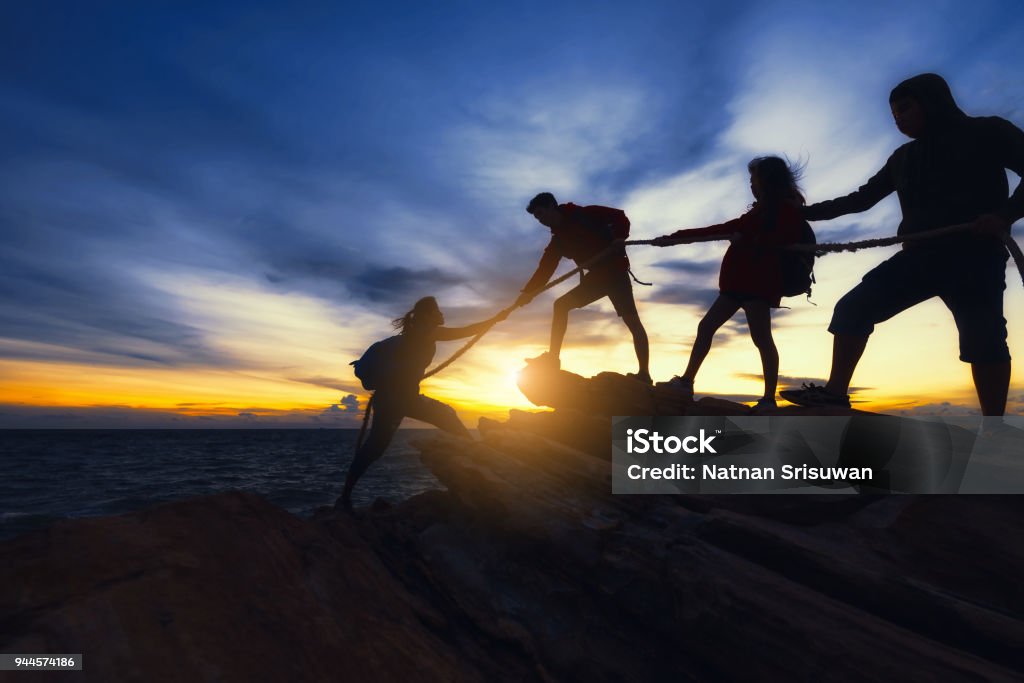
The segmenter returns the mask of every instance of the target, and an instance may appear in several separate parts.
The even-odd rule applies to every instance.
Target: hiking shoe
[[[550,352],[545,352],[534,358],[529,358],[525,359],[528,364],[537,364],[555,370],[560,370],[560,360],[557,356],[553,356]]]
[[[625,377],[636,380],[648,386],[653,386],[653,381],[651,377],[648,373],[643,374],[637,373],[628,373]]]
[[[849,395],[838,395],[827,391],[824,386],[804,383],[801,389],[789,389],[779,392],[780,396],[786,400],[797,405],[807,407],[835,407],[850,408]]]
[[[667,386],[682,394],[684,394],[687,400],[692,400],[694,395],[694,385],[693,380],[679,376],[674,376],[667,384]]]
[[[772,397],[764,397],[759,399],[753,407],[752,405],[752,412],[757,412],[765,410],[774,410],[778,408],[776,400]]]

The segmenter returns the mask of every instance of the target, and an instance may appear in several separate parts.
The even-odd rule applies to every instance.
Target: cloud
[[[313,419],[317,422],[325,422],[338,427],[359,427],[363,418],[363,412],[360,408],[358,398],[354,395],[346,395],[338,404],[332,404],[322,411]]]
[[[970,405],[946,401],[941,402],[935,402],[918,405],[905,409],[894,410],[895,414],[906,416],[961,416],[966,415],[977,416],[981,415],[980,409],[975,405]]]
[[[544,8],[551,25],[572,26],[553,42],[537,32],[529,7],[423,8],[399,16],[356,7],[259,8],[242,14],[219,2],[203,10],[221,19],[217,35],[191,31],[186,52],[172,40],[193,17],[155,17],[142,5],[57,17],[29,7],[16,18],[25,36],[38,24],[76,60],[54,60],[45,41],[14,41],[0,92],[0,120],[9,152],[0,163],[0,360],[74,363],[89,377],[110,366],[130,368],[141,383],[151,370],[203,367],[361,396],[359,385],[333,376],[424,294],[438,294],[450,325],[479,321],[512,300],[535,266],[549,233],[522,210],[531,195],[546,188],[568,201],[617,205],[628,211],[637,239],[740,216],[751,202],[745,168],[750,156],[776,152],[808,163],[804,185],[811,202],[848,193],[868,178],[902,140],[891,124],[885,96],[896,81],[919,70],[942,70],[970,113],[1016,116],[1021,110],[1014,67],[1022,61],[1021,20],[1008,3],[858,3],[854,5],[740,1],[702,7],[656,2],[580,14],[578,7],[557,4]],[[649,328],[669,327],[643,304],[670,303],[698,316],[711,303],[724,245],[710,243],[671,251],[638,247],[629,254],[639,276],[657,285],[635,291]],[[882,255],[877,252],[819,260],[815,299],[823,305],[778,312],[780,327],[824,329],[831,303]],[[494,329],[484,344],[514,352],[546,344],[553,297],[569,289],[571,282]],[[894,234],[900,211],[891,198],[865,214],[814,224],[821,242]],[[607,302],[572,314],[569,343],[581,346],[619,339]],[[309,425],[323,410],[287,417]],[[722,332],[743,332],[739,321]]]
[[[291,381],[331,389],[348,393],[359,390],[355,382],[348,383],[331,377],[315,376],[313,377],[293,377],[288,379]]]
[[[372,302],[385,302],[408,301],[410,307],[417,299],[461,282],[461,278],[444,272],[436,268],[418,270],[400,266],[370,268],[364,270],[348,283],[350,290],[357,295],[363,297]]]
[[[646,131],[651,122],[644,116],[645,93],[636,86],[611,83],[584,82],[578,84],[526,82],[486,97],[475,103],[469,121],[451,130],[449,134],[453,149],[459,150],[455,163],[465,169],[460,180],[476,195],[502,205],[519,204],[540,190],[551,191],[563,201],[582,192],[594,196],[593,181],[602,174],[613,172],[629,162],[628,146]]]
[[[661,285],[647,297],[647,301],[654,303],[661,303],[674,304],[697,309],[703,313],[707,310],[720,294],[718,290],[705,287],[698,287],[686,285]]]
[[[710,279],[719,272],[721,265],[719,261],[702,261],[680,260],[672,260],[670,261],[662,261],[651,263],[650,266],[676,271],[691,276],[702,278]]]

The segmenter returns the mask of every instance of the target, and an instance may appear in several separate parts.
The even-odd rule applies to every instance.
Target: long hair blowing
[[[792,165],[778,156],[765,156],[752,159],[747,166],[751,175],[756,174],[759,181],[761,197],[757,199],[772,205],[786,199],[794,201],[801,205],[807,204],[798,183],[802,175],[803,168],[798,165]]]
[[[422,298],[416,302],[413,308],[404,315],[391,321],[394,328],[403,334],[410,329],[415,327],[418,318],[421,318],[427,311],[439,309],[435,297],[430,296]]]

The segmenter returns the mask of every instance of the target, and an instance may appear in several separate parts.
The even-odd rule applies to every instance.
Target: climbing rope
[[[785,249],[797,251],[812,252],[818,255],[843,252],[854,252],[863,249],[890,246],[902,243],[911,243],[944,237],[969,230],[972,224],[963,223],[911,234],[841,243],[795,244],[786,246]],[[1023,284],[1024,282],[1024,252],[1009,233],[1001,233],[1000,237],[1015,263]],[[731,239],[737,235],[719,235],[693,239],[679,238],[661,243],[667,245],[684,244],[709,241]],[[627,245],[652,245],[656,240],[638,240],[626,242]]]
[[[971,224],[958,224],[933,230],[897,236],[843,243],[821,243],[813,245],[792,245],[786,248],[802,251],[812,251],[820,255],[839,252],[849,252],[870,248],[895,245],[899,243],[914,242],[937,238],[968,230]],[[592,259],[552,281],[536,292],[535,296],[560,284],[583,270],[590,268],[623,246],[653,245],[655,240],[616,240],[606,249]],[[423,380],[432,376],[446,368],[470,349],[503,317],[499,318],[472,338],[450,357],[431,370],[424,374]],[[1009,233],[1000,236],[1014,260],[1024,284],[1024,253]],[[727,240],[731,239],[737,235],[714,235],[694,238],[682,238],[666,242],[666,245]],[[509,314],[518,308],[527,305],[528,301],[520,305],[514,304],[501,310],[501,314]]]
[[[364,411],[364,415],[360,431],[355,446],[355,451],[358,452],[363,442],[373,408],[373,404],[375,396],[375,393],[371,393]]]

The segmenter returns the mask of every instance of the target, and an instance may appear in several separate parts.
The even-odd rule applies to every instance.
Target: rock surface
[[[1024,498],[1009,496],[610,496],[609,405],[591,401],[586,412],[512,413],[508,422],[482,421],[480,443],[436,435],[418,441],[423,460],[448,490],[429,492],[392,506],[378,503],[354,517],[323,509],[311,521],[296,518],[249,494],[229,493],[162,506],[120,517],[71,521],[0,544],[0,652],[83,652],[86,670],[75,680],[218,681],[334,680],[531,681],[885,680],[958,681],[1020,680],[1024,675],[1024,589]],[[612,393],[616,406],[645,406],[646,386]],[[714,409],[739,410],[722,401]],[[573,379],[574,390],[591,391]]]
[[[707,416],[739,416],[752,414],[750,406],[710,396],[695,400],[665,382],[650,386],[618,373],[604,372],[589,378],[563,370],[556,370],[541,362],[532,360],[519,372],[517,384],[524,395],[537,406],[553,408],[557,411],[570,411],[592,416],[698,415]],[[835,416],[862,414],[862,411],[845,408],[806,408],[784,403],[778,408],[757,414]]]

